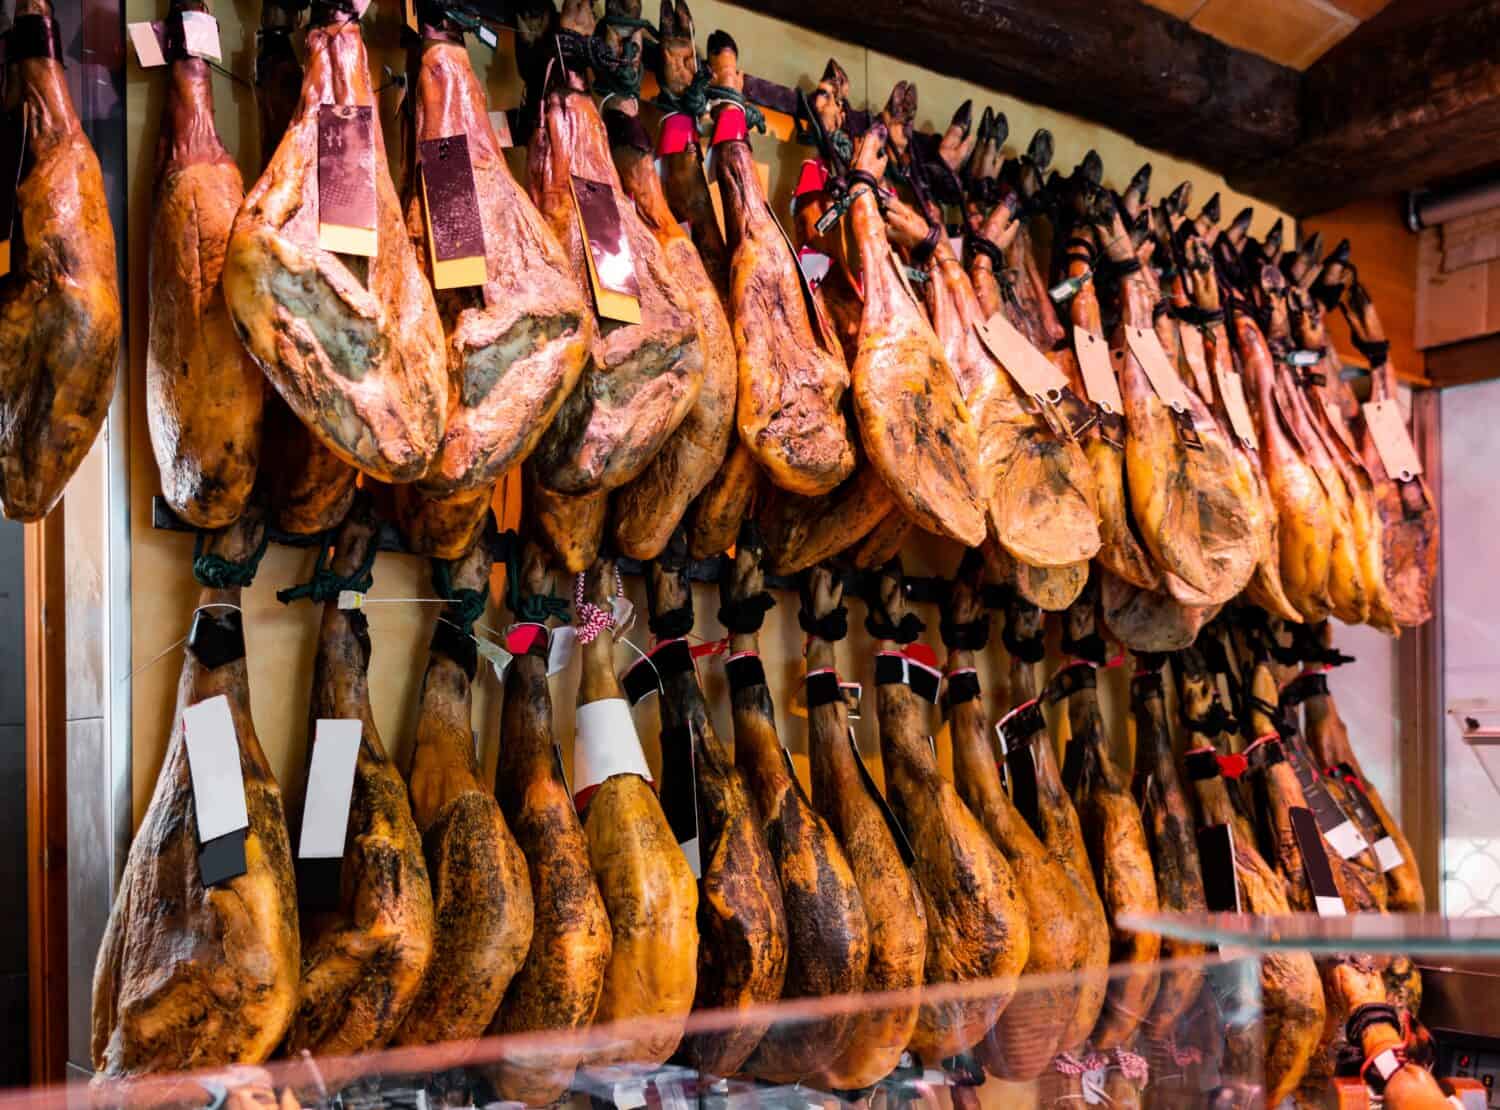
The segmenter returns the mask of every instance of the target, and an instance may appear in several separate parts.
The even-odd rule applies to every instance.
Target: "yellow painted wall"
[[[143,390],[148,231],[153,192],[154,152],[164,95],[162,73],[142,71],[132,63],[127,82],[129,215],[133,657],[134,799],[137,822],[148,801],[169,733],[181,649],[149,662],[186,633],[197,594],[190,572],[192,537],[151,530],[149,501],[159,485],[146,431]],[[721,25],[736,36],[747,72],[809,88],[829,56],[838,57],[851,76],[853,102],[880,105],[897,78],[914,79],[920,90],[919,124],[939,128],[963,98],[996,105],[1008,115],[1014,146],[1023,147],[1037,127],[1046,126],[1055,134],[1057,167],[1069,170],[1091,146],[1103,156],[1107,182],[1121,186],[1144,160],[1153,161],[1160,189],[1190,178],[1199,201],[1222,189],[1227,214],[1250,202],[1226,189],[1217,175],[1150,151],[1102,128],[712,0],[694,4],[699,42]],[[273,548],[265,557],[257,583],[245,596],[245,623],[257,733],[288,795],[300,797],[317,613],[306,602],[285,608],[274,600],[274,590],[306,578],[312,565],[312,553]],[[388,748],[404,754],[414,733],[417,699],[435,606],[387,603],[369,608],[373,653],[371,686],[375,720]],[[786,597],[767,622],[762,646],[777,705],[785,708],[800,672],[801,634],[796,625],[795,599]],[[250,179],[259,165],[253,97],[248,86],[214,77],[219,133]],[[240,0],[218,9],[226,64],[238,74],[252,73],[257,4]],[[408,556],[382,555],[376,565],[373,598],[431,596],[426,564]],[[404,69],[404,56],[398,45],[398,5],[379,0],[365,19],[373,66]],[[474,44],[470,50],[490,92],[492,107],[510,107],[520,99],[514,64],[503,42],[499,55]],[[784,213],[802,150],[758,138],[758,157],[772,166],[773,200]],[[488,676],[481,680],[476,715],[486,766],[493,769],[498,742],[496,683]],[[937,541],[920,541],[906,556],[911,573],[949,573],[957,563],[957,549]],[[860,628],[844,647],[841,662],[847,677],[871,681],[871,645]],[[731,734],[721,666],[711,662],[704,667],[705,684],[721,735]],[[553,679],[558,734],[570,737],[576,673],[564,673]],[[698,634],[719,637],[716,593],[698,590]],[[388,88],[379,99],[391,156],[400,156],[394,124],[399,92]],[[1123,741],[1119,688],[1124,676],[1116,672],[1104,685],[1108,716]],[[796,753],[806,752],[806,724],[781,712],[782,737]],[[159,18],[166,5],[144,0],[127,0],[127,20]],[[630,637],[644,644],[644,597],[638,581],[626,585],[643,615]],[[655,736],[657,711],[649,701],[637,713],[643,735]],[[873,715],[858,723],[865,751],[876,752]],[[1262,231],[1280,213],[1260,204],[1255,228]],[[998,683],[984,674],[991,710],[999,709]],[[926,612],[932,642],[936,644],[936,613]],[[864,613],[857,602],[851,609],[857,629]],[[632,657],[623,647],[618,658],[622,666]],[[504,620],[492,610],[490,624]]]

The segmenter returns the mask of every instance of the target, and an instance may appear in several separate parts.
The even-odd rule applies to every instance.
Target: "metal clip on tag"
[[[1184,446],[1196,450],[1204,450],[1203,442],[1196,428],[1191,411],[1184,406],[1174,403],[1169,405],[1173,418]]]

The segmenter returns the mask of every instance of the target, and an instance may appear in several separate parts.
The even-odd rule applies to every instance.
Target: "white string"
[[[630,648],[649,666],[656,676],[656,685],[658,694],[664,696],[664,688],[659,671],[651,657],[639,647],[627,638],[622,637],[615,642]]]
[[[162,659],[179,647],[183,646],[187,641],[189,634],[184,635],[163,649],[150,659],[136,667],[125,675],[117,679],[117,685],[128,681],[144,670]],[[208,603],[195,608],[194,613],[206,609],[222,608],[234,610],[243,613],[241,606],[227,603]]]

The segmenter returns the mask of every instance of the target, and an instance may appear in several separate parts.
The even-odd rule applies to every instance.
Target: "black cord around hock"
[[[957,622],[950,620],[945,613],[940,619],[939,630],[940,637],[945,646],[952,650],[981,651],[989,644],[990,622],[988,617],[969,622]]]
[[[897,624],[878,618],[873,610],[866,617],[864,624],[867,631],[874,639],[903,644],[908,644],[918,639],[927,626],[913,613],[906,613]]]
[[[694,611],[690,602],[688,605],[654,614],[648,618],[648,627],[654,638],[660,641],[679,639],[685,637],[691,632],[694,622]]]
[[[1003,251],[981,234],[971,232],[965,239],[966,249],[971,253],[982,256],[989,260],[992,266],[997,273],[1005,268],[1005,261]]]
[[[934,255],[943,230],[942,226],[938,224],[930,224],[928,232],[922,241],[912,248],[909,254],[910,264],[914,267],[925,267]]]
[[[1007,621],[1002,633],[1002,639],[1007,651],[1013,658],[1025,663],[1038,663],[1045,657],[1045,636],[1040,634],[1022,639],[1014,633],[1011,622]]]
[[[1351,1044],[1360,1045],[1364,1034],[1371,1026],[1378,1024],[1387,1024],[1399,1031],[1403,1030],[1400,1015],[1396,1007],[1387,1003],[1368,1003],[1358,1007],[1350,1014],[1345,1027],[1346,1038]]]
[[[840,605],[821,617],[815,617],[804,608],[799,609],[798,616],[799,627],[807,634],[828,642],[839,642],[848,636],[848,611],[846,606]]]
[[[1371,341],[1362,339],[1356,335],[1351,334],[1350,338],[1352,344],[1368,361],[1372,369],[1385,364],[1389,358],[1390,342],[1386,340]]]
[[[775,600],[769,592],[764,591],[737,601],[724,601],[718,611],[718,619],[730,634],[750,634],[758,632],[762,627],[766,613],[775,607]]]

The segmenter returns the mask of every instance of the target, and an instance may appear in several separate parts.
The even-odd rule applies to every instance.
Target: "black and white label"
[[[315,723],[313,745],[298,848],[298,859],[341,859],[344,853],[356,765],[364,723],[357,719],[318,719]]]
[[[1197,839],[1207,911],[1219,913],[1235,913],[1242,912],[1234,860],[1233,828],[1228,824],[1214,824],[1199,829]]]
[[[1306,802],[1316,818],[1320,829],[1330,845],[1343,859],[1350,859],[1369,849],[1368,842],[1329,791],[1324,779],[1317,769],[1305,740],[1299,733],[1283,741],[1283,751],[1296,776]]]
[[[576,655],[577,639],[577,631],[574,626],[566,625],[553,629],[549,645],[547,675],[550,677],[568,668]]]
[[[1316,910],[1321,917],[1341,917],[1346,915],[1346,908],[1333,876],[1331,863],[1325,850],[1316,819],[1312,811],[1304,807],[1290,807],[1288,813]]]
[[[660,783],[660,799],[664,814],[695,878],[702,878],[698,808],[697,801],[695,755],[696,746],[690,728],[685,725],[663,726],[660,736],[663,772]]]
[[[227,696],[221,694],[190,706],[183,713],[183,724],[199,837],[204,842],[248,827],[249,823],[236,729]]]

